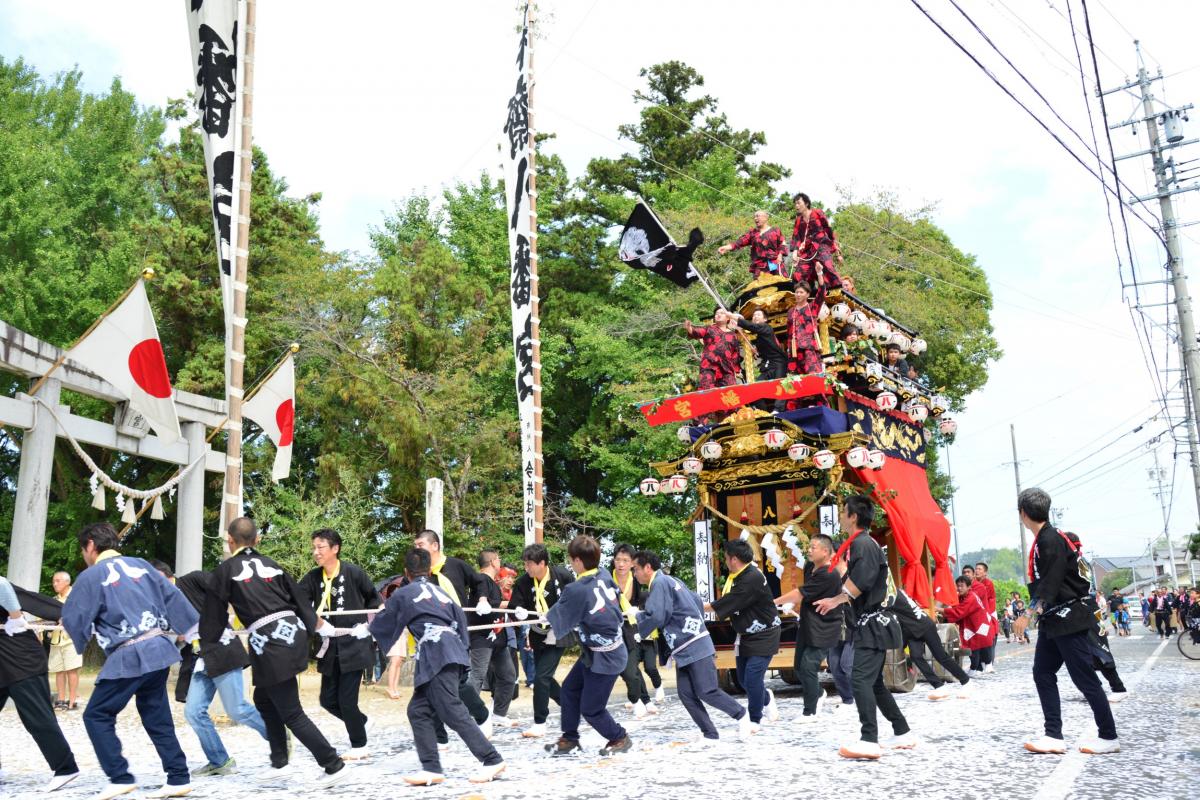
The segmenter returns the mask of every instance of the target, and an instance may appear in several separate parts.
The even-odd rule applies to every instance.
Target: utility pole
[[[1174,589],[1178,587],[1177,569],[1173,549],[1173,545],[1169,531],[1167,500],[1168,491],[1164,486],[1163,481],[1166,476],[1166,470],[1159,466],[1158,450],[1156,446],[1153,451],[1155,466],[1148,471],[1151,479],[1158,486],[1155,495],[1159,499],[1163,522],[1163,535],[1168,551],[1168,559],[1170,574],[1170,584]]]
[[[1116,157],[1116,161],[1150,155],[1155,181],[1155,192],[1142,197],[1133,197],[1126,200],[1131,206],[1157,198],[1160,207],[1161,227],[1167,253],[1166,271],[1173,289],[1178,323],[1184,391],[1187,398],[1187,434],[1196,503],[1200,511],[1200,457],[1193,411],[1200,407],[1200,353],[1186,277],[1173,201],[1173,195],[1200,189],[1200,180],[1184,186],[1180,181],[1180,171],[1187,171],[1186,161],[1178,165],[1173,156],[1164,154],[1179,147],[1200,142],[1200,138],[1185,139],[1182,128],[1192,104],[1174,108],[1156,99],[1151,89],[1152,83],[1164,79],[1161,68],[1152,77],[1144,65],[1139,43],[1135,39],[1138,63],[1137,78],[1119,87],[1098,92],[1101,96],[1136,88],[1140,92],[1141,116],[1108,126],[1113,129],[1129,126],[1144,124],[1147,132],[1149,149]],[[1163,127],[1164,136],[1160,137],[1159,124]],[[1157,102],[1161,110],[1154,110]]]
[[[1026,534],[1025,526],[1020,522],[1019,499],[1022,490],[1019,471],[1019,461],[1017,453],[1017,448],[1015,436],[1015,425],[1010,422],[1010,434],[1012,445],[1012,453],[1016,493],[1018,501],[1018,522],[1020,537],[1021,559],[1021,564],[1025,564],[1027,559]]]

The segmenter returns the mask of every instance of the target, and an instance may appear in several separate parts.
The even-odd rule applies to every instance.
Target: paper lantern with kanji
[[[703,468],[703,463],[700,458],[692,457],[688,457],[683,460],[681,464],[682,472],[687,475],[695,475],[700,473]]]
[[[849,466],[857,469],[866,466],[869,456],[869,452],[867,448],[863,446],[856,446],[847,451],[845,455],[846,461]]]
[[[785,446],[790,438],[785,432],[776,428],[765,431],[762,435],[764,442],[769,449],[777,450]]]
[[[661,481],[660,486],[661,491],[667,494],[676,494],[684,492],[687,488],[688,484],[688,480],[686,476],[681,474],[675,474]]]
[[[893,331],[885,344],[893,344],[899,346],[902,353],[908,351],[911,345],[911,340],[904,334],[898,331]]]
[[[642,495],[647,496],[654,496],[658,494],[660,490],[660,481],[651,477],[641,481],[639,485],[639,489]]]
[[[882,410],[892,410],[896,408],[898,400],[895,394],[889,391],[884,391],[876,396],[875,401],[878,408]]]
[[[837,462],[837,457],[831,450],[823,449],[816,452],[812,457],[814,465],[823,470],[830,470]]]
[[[860,310],[853,310],[848,316],[846,320],[849,324],[853,325],[861,331],[865,331],[866,325],[870,319],[865,313]]]
[[[912,403],[906,409],[908,415],[916,422],[922,422],[928,417],[928,407],[918,403]]]
[[[845,302],[840,302],[833,305],[830,309],[830,313],[833,319],[839,322],[845,322],[848,318],[850,314],[850,308]]]
[[[787,451],[789,458],[798,462],[807,460],[811,452],[810,446],[802,443],[795,443],[790,446]]]
[[[881,470],[886,460],[886,456],[884,452],[876,449],[877,450],[871,450],[868,455],[867,466],[874,470]]]
[[[949,417],[944,417],[939,424],[939,429],[942,434],[947,436],[954,435],[957,430],[957,422],[953,419]]]
[[[703,459],[712,461],[721,458],[723,453],[723,449],[720,443],[713,441],[708,441],[703,444],[700,449],[700,454]]]
[[[681,443],[687,444],[691,444],[692,440],[691,433],[691,427],[686,425],[680,427],[677,431],[677,437]]]
[[[919,337],[913,339],[909,351],[918,356],[924,353],[927,348],[927,344],[925,340]]]

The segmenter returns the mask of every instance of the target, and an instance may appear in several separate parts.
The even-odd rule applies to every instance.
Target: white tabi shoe
[[[738,720],[738,738],[743,741],[748,741],[754,732],[756,727],[751,723],[748,712]]]
[[[912,731],[906,733],[898,736],[894,736],[888,740],[886,747],[889,749],[902,750],[908,750],[915,749],[919,743],[919,739]]]
[[[1024,748],[1030,752],[1040,754],[1064,754],[1066,751],[1066,745],[1063,739],[1044,735],[1035,741],[1024,742]]]
[[[841,757],[849,759],[868,760],[877,760],[881,757],[882,751],[880,747],[877,743],[863,741],[859,741],[852,744],[840,746],[838,753]]]
[[[493,733],[493,718],[491,713],[489,712],[487,719],[483,722],[479,723],[479,727],[484,736],[484,738],[490,740]]]
[[[157,789],[145,795],[149,798],[169,798],[185,796],[191,792],[193,788],[190,783],[178,785],[165,784]]]
[[[1079,748],[1079,751],[1086,754],[1107,754],[1116,753],[1120,751],[1119,739],[1108,740],[1097,737],[1089,737],[1082,742]]]
[[[403,776],[403,779],[406,784],[413,786],[427,786],[444,783],[444,775],[422,770],[418,772]]]
[[[546,723],[535,723],[521,733],[524,738],[540,738],[546,735]]]
[[[469,778],[469,781],[476,784],[489,783],[506,770],[506,763],[502,762],[498,764],[489,766],[483,766]]]
[[[633,713],[636,719],[643,719],[647,714],[647,706],[640,700],[634,704]]]
[[[623,705],[624,709],[627,710],[633,710],[635,705],[634,703],[626,701]]]
[[[370,757],[370,751],[368,747],[363,746],[361,747],[353,747],[341,754],[342,760],[349,761],[363,760]]]
[[[58,790],[79,776],[79,772],[69,774],[53,776],[44,788],[43,791],[48,793]]]
[[[1108,696],[1109,704],[1113,704],[1122,702],[1130,696],[1130,692],[1127,690],[1123,692],[1111,692]]]
[[[965,684],[959,684],[957,688],[957,692],[956,696],[961,699],[968,699],[974,696],[976,688],[976,684],[973,682],[969,682]]]
[[[995,672],[994,665],[990,663],[985,665],[984,664],[983,672],[986,674],[994,674]]]
[[[666,698],[664,687],[660,686],[655,690],[655,694],[654,699],[656,703],[664,703]]]
[[[507,729],[516,727],[520,724],[517,721],[505,716],[500,716],[493,713],[491,718],[493,723],[493,728]]]
[[[645,705],[646,713],[651,715],[655,715],[659,714],[659,710],[656,704],[652,701]]]
[[[940,701],[950,698],[953,694],[953,690],[950,684],[944,684],[932,690],[926,697],[931,701]]]
[[[795,720],[798,725],[811,725],[819,722],[821,718],[815,713],[813,714],[803,714]]]
[[[92,800],[109,800],[127,794],[136,790],[137,786],[135,783],[123,784],[119,784],[109,783],[106,787],[94,796]]]
[[[322,788],[328,788],[340,782],[348,777],[352,771],[348,764],[343,762],[341,768],[334,772],[330,773],[325,773],[318,782],[318,786]]]

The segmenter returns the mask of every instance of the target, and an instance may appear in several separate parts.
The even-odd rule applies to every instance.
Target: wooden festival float
[[[949,562],[951,527],[929,492],[926,474],[927,426],[936,422],[943,434],[953,433],[957,425],[946,415],[947,399],[882,365],[883,346],[897,343],[905,353],[920,355],[927,346],[918,334],[847,291],[830,290],[819,313],[819,332],[826,373],[747,383],[676,396],[640,406],[649,425],[679,424],[680,454],[650,465],[657,476],[644,479],[639,488],[644,495],[685,493],[694,481],[697,504],[688,522],[694,530],[697,592],[707,601],[719,595],[723,570],[719,542],[737,537],[746,538],[777,596],[801,584],[804,553],[813,532],[836,535],[840,498],[868,492],[884,513],[871,530],[887,549],[893,581],[931,611],[936,601],[956,602],[954,579]],[[762,309],[782,342],[787,342],[787,312],[794,302],[792,280],[765,273],[744,287],[729,308],[747,317]],[[709,621],[723,685],[734,690],[734,633],[727,622]],[[911,691],[917,678],[902,649],[889,654],[884,678],[894,691]],[[792,670],[796,628],[785,619],[783,645],[771,664],[789,684],[799,682]],[[849,351],[836,343],[845,325],[853,325],[865,334],[865,343]],[[942,636],[952,657],[961,657],[956,627],[941,625]],[[786,400],[788,409],[774,414],[755,406],[770,407],[779,398]],[[695,424],[706,417],[717,424]]]

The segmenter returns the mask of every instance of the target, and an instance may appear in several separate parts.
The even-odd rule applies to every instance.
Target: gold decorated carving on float
[[[925,439],[922,428],[901,422],[884,413],[861,406],[857,406],[847,410],[847,417],[852,420],[851,431],[865,439],[865,424],[869,416],[871,430],[870,445],[886,451],[898,452],[904,460],[913,461],[919,464],[925,464]]]
[[[785,458],[766,459],[732,465],[724,468],[706,469],[698,477],[700,485],[709,491],[720,492],[727,491],[725,484],[744,479],[771,477],[781,481],[791,480],[809,482],[816,480],[821,471],[811,465],[801,466],[790,459]]]

